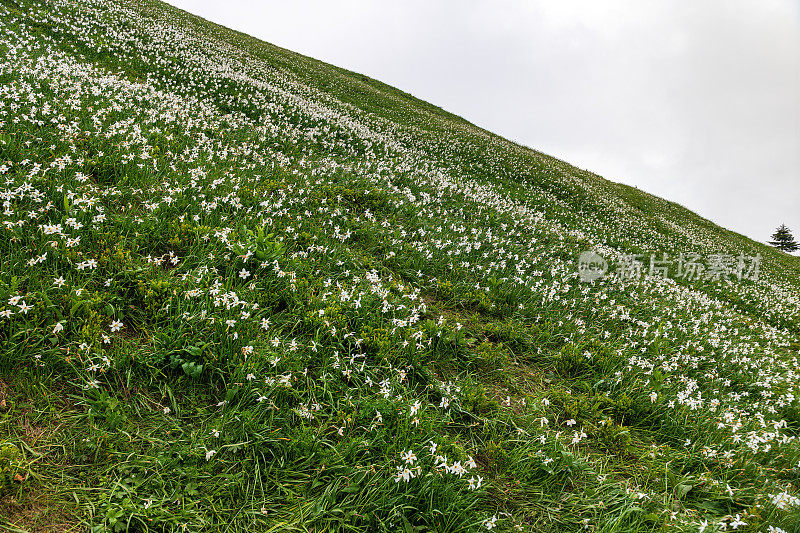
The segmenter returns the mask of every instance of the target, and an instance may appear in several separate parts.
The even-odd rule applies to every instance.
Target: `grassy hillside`
[[[392,87],[225,29],[154,0],[85,2],[0,0],[0,525],[0,531],[549,531],[800,532],[800,393],[800,260],[751,241],[676,205],[512,143]],[[582,282],[577,258],[590,249],[611,261],[608,276]],[[641,275],[626,277],[618,267],[633,253],[645,264]],[[681,276],[676,267],[700,256],[708,270]],[[649,275],[650,258],[665,260],[667,277]]]

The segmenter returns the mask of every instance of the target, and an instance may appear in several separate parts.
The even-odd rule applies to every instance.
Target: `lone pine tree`
[[[768,242],[769,244],[787,253],[797,251],[800,247],[793,237],[790,231],[786,226],[782,224],[771,237],[773,240]]]

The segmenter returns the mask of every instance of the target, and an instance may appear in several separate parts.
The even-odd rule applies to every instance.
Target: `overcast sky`
[[[501,135],[613,180],[626,183],[679,203],[719,224],[764,242],[778,225],[785,222],[800,240],[800,3],[796,0],[574,0],[464,1],[405,0],[397,2],[362,1],[169,0],[172,4],[210,20],[292,50],[379,79]]]

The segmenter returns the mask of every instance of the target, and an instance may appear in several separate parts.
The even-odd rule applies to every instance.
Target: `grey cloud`
[[[680,203],[723,226],[764,242],[779,223],[786,223],[800,235],[800,6],[792,0],[674,2],[646,0],[585,0],[550,2],[471,1],[333,2],[302,0],[296,2],[171,0],[178,7],[293,50],[379,79],[456,113],[485,128],[616,181],[627,183]]]

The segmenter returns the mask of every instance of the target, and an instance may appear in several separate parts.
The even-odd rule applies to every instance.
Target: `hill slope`
[[[0,255],[0,525],[15,531],[324,531],[458,531],[491,528],[513,531],[800,531],[799,444],[800,261],[722,228],[673,203],[612,182],[496,136],[397,89],[215,25],[158,2],[0,0]],[[577,269],[579,255],[591,249],[611,262],[606,276],[586,283]]]

